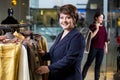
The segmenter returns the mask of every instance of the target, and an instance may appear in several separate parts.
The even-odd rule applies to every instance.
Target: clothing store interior
[[[39,55],[38,49],[42,49],[47,53],[55,40],[56,36],[63,30],[60,26],[58,18],[58,11],[59,7],[65,4],[72,4],[76,6],[77,7],[78,15],[79,13],[78,27],[77,27],[84,37],[88,31],[88,27],[93,20],[92,16],[93,16],[95,12],[99,10],[104,12],[105,18],[104,24],[105,24],[108,35],[109,44],[108,45],[108,54],[105,54],[104,57],[101,67],[100,74],[100,79],[98,80],[120,80],[120,50],[119,52],[120,45],[119,41],[120,35],[120,27],[117,23],[120,19],[117,18],[120,16],[120,0],[115,1],[113,0],[100,0],[102,1],[94,0],[1,0],[0,3],[0,80],[48,80],[48,75],[50,74],[45,74],[41,75],[35,73],[35,69],[42,65],[50,65],[50,61],[44,61],[41,59],[41,55]],[[94,80],[94,68],[95,64],[94,61],[89,69],[89,70],[85,79],[86,80]],[[81,65],[82,69],[84,65],[88,55],[87,53],[84,53]]]

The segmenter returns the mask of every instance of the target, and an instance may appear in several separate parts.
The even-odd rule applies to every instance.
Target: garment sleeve
[[[43,55],[42,60],[47,60],[45,61],[50,60],[50,56],[49,52],[46,52],[44,56]]]

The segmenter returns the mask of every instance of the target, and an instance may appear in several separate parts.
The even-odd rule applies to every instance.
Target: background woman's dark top
[[[102,49],[104,48],[105,42],[109,41],[107,39],[107,35],[105,27],[102,25],[99,27],[99,30],[95,37],[94,36],[91,42],[91,47],[95,48]],[[94,32],[95,28],[96,29],[94,24],[91,24],[89,27],[90,30]]]

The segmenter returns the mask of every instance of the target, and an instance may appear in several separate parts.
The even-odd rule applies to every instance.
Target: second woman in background
[[[89,28],[92,32],[92,37],[90,49],[90,52],[89,52],[87,60],[83,68],[82,74],[83,78],[83,80],[84,80],[84,79],[86,76],[88,70],[94,59],[95,59],[95,65],[94,74],[95,72],[94,80],[99,80],[100,76],[100,67],[103,59],[104,53],[108,53],[108,49],[107,44],[108,40],[107,39],[107,35],[106,30],[104,25],[102,25],[104,18],[104,17],[103,13],[99,12],[97,12],[94,16],[94,21],[89,27]]]

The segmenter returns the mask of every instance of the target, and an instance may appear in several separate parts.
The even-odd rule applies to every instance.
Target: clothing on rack
[[[39,54],[38,54],[36,45],[33,43],[31,44],[27,44],[28,57],[29,65],[30,76],[30,80],[41,80],[42,78],[42,76],[35,73],[35,69],[39,67],[41,63],[41,60]]]
[[[45,38],[39,34],[32,34],[28,36],[27,34],[27,37],[30,37],[28,41],[27,39],[27,44],[28,58],[29,66],[30,76],[30,80],[42,80],[40,79],[44,80],[48,80],[46,79],[47,75],[42,75],[42,76],[35,73],[35,71],[39,66],[43,65],[47,65],[47,62],[42,61],[41,58],[41,57],[38,53],[38,48],[43,49],[46,51],[48,51],[47,43]]]
[[[18,59],[14,61],[17,61],[18,60],[17,64],[13,65],[12,65],[11,69],[12,69],[18,65],[16,70],[13,70],[16,72],[14,77],[13,78],[11,74],[12,79],[9,78],[9,80],[42,80],[40,79],[45,80],[47,80],[47,75],[39,75],[35,73],[36,68],[40,66],[41,65],[47,65],[47,62],[41,60],[41,56],[38,53],[38,48],[45,50],[47,52],[48,50],[46,38],[39,34],[35,34],[31,33],[26,35],[28,36],[24,36],[27,34],[18,33],[20,32],[15,32],[12,34],[11,32],[7,32],[5,35],[1,35],[0,38],[0,48],[1,52],[0,54],[3,52],[5,52],[10,55],[12,51],[14,51],[9,49],[8,50],[7,52],[7,48],[6,51],[1,51],[3,50],[3,46],[1,49],[1,45],[2,45],[6,46],[5,45],[9,46],[10,49],[13,44],[14,45],[15,49],[18,44],[21,45],[19,51],[20,52],[18,57],[14,59]],[[9,76],[2,72],[3,71],[1,63],[2,65],[3,63],[1,62],[3,55],[0,55],[0,76],[0,80],[8,80],[7,76]],[[11,62],[10,60],[9,64],[7,63],[5,64],[9,65]],[[13,54],[17,54],[15,51]],[[9,44],[10,44],[12,44],[10,46]],[[11,52],[8,52],[10,50]],[[6,59],[6,58],[7,57],[3,58]],[[7,68],[6,69],[7,71]]]
[[[43,50],[47,52],[48,52],[48,46],[47,41],[45,37],[39,34],[35,34],[34,40],[35,39],[36,40],[38,44],[38,48]],[[42,80],[48,80],[48,74],[44,74],[43,76],[42,74]],[[42,59],[41,64],[42,65],[48,65],[48,62],[47,61],[43,61]]]
[[[28,59],[27,50],[23,44],[21,47],[21,51],[19,63],[19,69],[18,73],[19,71],[18,76],[18,80],[30,80],[29,67],[28,63]]]
[[[17,80],[18,78],[18,76],[19,62],[21,50],[21,44],[13,44],[9,43],[11,44],[0,44],[0,80]]]

